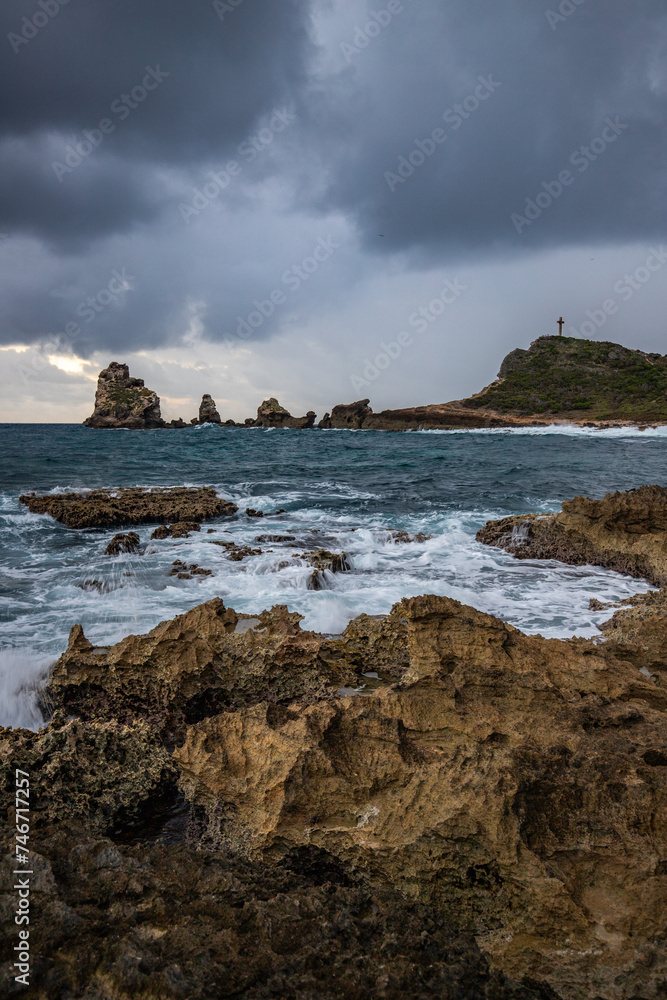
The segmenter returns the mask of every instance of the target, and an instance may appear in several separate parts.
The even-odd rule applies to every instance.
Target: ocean
[[[215,596],[240,612],[255,613],[280,603],[304,615],[303,627],[337,635],[359,613],[384,614],[401,598],[426,593],[443,594],[498,616],[526,632],[552,637],[599,636],[598,626],[610,613],[589,610],[590,597],[611,602],[649,588],[647,583],[594,567],[570,567],[556,562],[522,561],[475,542],[475,533],[487,520],[517,513],[558,511],[562,501],[579,494],[594,497],[648,483],[667,483],[667,429],[597,431],[573,428],[399,433],[364,431],[304,431],[222,428],[211,425],[171,431],[93,430],[76,425],[4,425],[0,425],[0,725],[38,727],[42,722],[35,694],[65,646],[71,625],[81,623],[88,638],[96,644],[110,644],[131,633],[140,633]],[[209,522],[189,538],[149,541],[154,525],[136,528],[146,549],[143,555],[106,556],[103,552],[116,530],[70,530],[47,516],[33,515],[17,500],[23,491],[58,492],[106,487],[209,485],[241,508],[235,518]],[[316,548],[348,553],[351,571],[326,575],[323,590],[308,589],[313,569],[298,554]],[[214,538],[262,549],[262,553],[233,563]],[[212,570],[212,575],[180,580],[169,573],[175,560]],[[428,541],[395,544],[391,531],[430,534]],[[284,507],[287,513],[255,520],[244,515],[247,506],[271,512]],[[258,535],[292,535],[293,542],[257,543]]]

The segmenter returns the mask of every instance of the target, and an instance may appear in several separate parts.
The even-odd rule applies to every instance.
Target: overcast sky
[[[665,354],[667,178],[665,155],[667,92],[667,6],[657,0],[333,0],[4,0],[0,12],[0,89],[0,363],[3,379],[0,420],[80,421],[91,412],[97,372],[112,360],[124,361],[162,397],[165,417],[192,417],[204,391],[215,397],[224,418],[246,418],[271,394],[297,415],[368,396],[375,410],[460,398],[492,381],[506,352],[556,328],[561,313],[569,331]]]

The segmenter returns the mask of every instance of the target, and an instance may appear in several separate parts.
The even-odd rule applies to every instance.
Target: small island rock
[[[165,426],[161,414],[159,397],[155,392],[145,387],[143,379],[130,377],[128,365],[112,362],[99,374],[93,414],[83,422],[85,426],[96,428],[115,428],[142,429],[161,428]]]

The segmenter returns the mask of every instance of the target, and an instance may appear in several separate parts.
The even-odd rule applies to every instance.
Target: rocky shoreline
[[[503,361],[496,381],[469,398],[443,403],[373,412],[369,398],[335,406],[317,423],[313,410],[302,417],[294,417],[272,396],[258,407],[257,415],[239,423],[229,419],[223,422],[210,393],[203,396],[198,415],[188,423],[181,418],[166,423],[161,416],[159,396],[144,386],[143,380],[130,377],[128,366],[113,362],[99,374],[94,413],[83,424],[96,428],[154,429],[158,428],[179,429],[209,423],[228,427],[301,428],[401,431],[539,427],[560,423],[600,429],[635,426],[643,429],[667,424],[667,356],[628,349],[614,343],[541,336],[527,350],[515,349]]]
[[[17,766],[32,775],[32,830],[34,985],[24,996],[96,1000],[227,997],[464,998],[658,1000],[666,978],[665,903],[667,888],[667,606],[661,590],[616,606],[600,640],[544,640],[446,597],[424,596],[399,601],[388,615],[356,617],[339,636],[303,631],[300,616],[279,605],[257,616],[239,614],[217,598],[113,646],[95,647],[75,625],[42,698],[52,721],[41,731],[0,730],[0,778],[9,803]],[[530,557],[580,554],[583,559],[665,579],[667,489],[647,487],[596,501],[578,498],[564,505]],[[536,525],[529,517],[488,524],[480,539],[492,545]],[[12,995],[13,924],[2,922],[0,983]],[[11,808],[0,822],[11,836],[15,815]]]

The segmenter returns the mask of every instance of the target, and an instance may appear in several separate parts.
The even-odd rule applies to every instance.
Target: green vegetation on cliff
[[[502,363],[498,380],[478,395],[463,401],[464,405],[520,415],[557,415],[562,419],[588,417],[597,420],[667,421],[667,356],[628,349],[615,343],[546,335],[536,340],[528,350],[517,349],[509,354]]]

